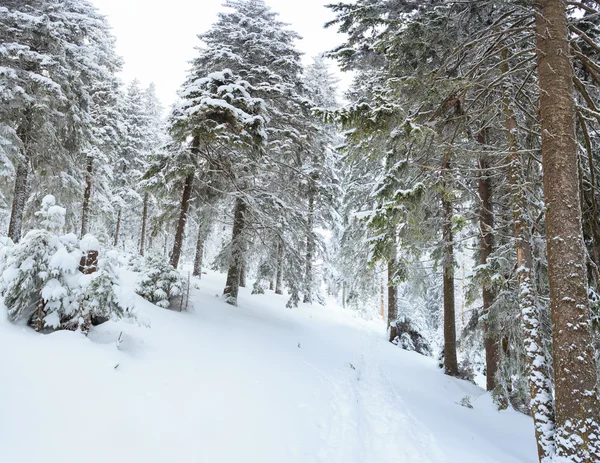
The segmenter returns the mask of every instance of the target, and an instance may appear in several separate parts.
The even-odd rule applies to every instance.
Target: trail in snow
[[[215,297],[223,284],[223,275],[208,274],[192,293],[191,312],[180,313],[161,310],[137,298],[141,319],[150,323],[150,328],[123,322],[106,324],[93,330],[88,339],[76,333],[57,333],[43,337],[24,327],[16,327],[1,319],[0,328],[0,461],[20,463],[42,460],[47,463],[94,462],[102,463],[157,462],[255,463],[497,463],[536,462],[536,451],[531,420],[513,411],[497,412],[487,394],[477,386],[442,375],[433,360],[402,350],[386,342],[381,324],[353,319],[350,312],[320,306],[285,309],[285,298],[271,294],[252,296],[242,288],[239,307],[231,307]],[[474,409],[466,409],[456,403],[467,394],[473,399]],[[121,333],[122,342],[117,348],[116,341]]]

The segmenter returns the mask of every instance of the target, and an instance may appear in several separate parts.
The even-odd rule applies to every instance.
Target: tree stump
[[[97,272],[98,259],[99,253],[97,250],[90,250],[85,252],[80,261],[79,270],[83,273],[87,275]]]

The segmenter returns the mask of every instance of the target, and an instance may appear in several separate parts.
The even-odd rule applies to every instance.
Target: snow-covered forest
[[[291,463],[484,462],[600,463],[600,35],[600,0],[359,0],[319,5],[332,19],[310,27],[336,31],[337,43],[325,44],[315,57],[302,52],[303,37],[277,13],[278,0],[225,0],[211,27],[197,30],[196,47],[177,95],[163,102],[152,75],[124,78],[125,58],[118,53],[119,35],[95,0],[0,0],[0,462],[138,462]],[[176,48],[166,32],[160,40]]]

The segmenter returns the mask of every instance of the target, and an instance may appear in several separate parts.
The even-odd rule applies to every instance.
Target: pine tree
[[[146,171],[156,153],[161,153],[168,143],[168,139],[163,114],[163,109],[156,93],[155,85],[152,83],[144,92],[144,107],[147,118],[149,137],[146,142],[146,147],[147,151],[144,161]],[[145,181],[142,181],[140,185],[143,193],[143,200],[139,246],[140,255],[144,255],[146,249],[146,245],[150,216],[150,205],[157,203]]]
[[[154,139],[154,128],[146,107],[146,102],[144,92],[141,87],[139,81],[135,80],[129,84],[124,102],[123,115],[125,130],[124,138],[120,147],[120,152],[114,166],[114,195],[113,200],[115,205],[116,217],[113,246],[117,246],[122,229],[126,228],[130,237],[135,229],[131,222],[137,224],[138,215],[131,216],[132,212],[137,211],[139,206],[144,203],[140,188],[140,181],[147,168],[147,162],[149,151],[154,147],[150,144]],[[131,205],[138,206],[132,209]]]
[[[6,102],[11,101],[11,105],[2,105],[0,118],[3,122],[2,134],[11,146],[8,159],[14,169],[15,177],[9,234],[16,243],[21,237],[26,204],[30,194],[31,173],[35,174],[35,183],[43,190],[60,191],[63,198],[80,195],[80,185],[77,179],[85,162],[76,162],[92,143],[92,127],[91,104],[94,85],[99,81],[110,79],[114,72],[113,40],[105,20],[87,0],[51,1],[35,1],[27,2],[5,2],[0,12],[0,40],[10,45],[0,51],[0,64],[5,70],[0,78]],[[37,166],[33,173],[31,167]]]
[[[197,166],[203,164],[219,166],[225,175],[237,176],[231,167],[247,156],[256,155],[265,138],[262,100],[252,96],[253,88],[248,82],[236,76],[229,69],[210,73],[203,77],[196,77],[193,73],[181,93],[184,102],[173,112],[171,124],[174,138],[184,144],[187,137],[193,137],[190,147],[172,166],[173,172],[180,171],[185,179],[179,219],[171,261],[174,267],[178,266],[183,241],[183,237]]]
[[[536,30],[540,93],[540,107],[545,196],[548,267],[553,328],[553,353],[555,378],[556,430],[556,454],[568,460],[591,462],[600,459],[598,408],[598,387],[592,341],[584,250],[581,226],[581,211],[578,176],[577,145],[574,125],[575,111],[573,95],[573,70],[569,55],[569,37],[565,2],[561,0],[541,0],[536,2]]]
[[[136,291],[139,295],[162,308],[169,308],[174,298],[181,295],[183,284],[181,274],[159,255],[147,255],[143,262],[138,277]]]

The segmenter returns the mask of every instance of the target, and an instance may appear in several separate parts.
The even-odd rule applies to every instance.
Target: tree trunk
[[[523,186],[525,181],[516,133],[518,129],[508,90],[507,88],[503,106],[505,117],[505,125],[507,142],[510,158],[508,177],[511,189],[511,207],[513,216],[514,242],[517,257],[516,261],[519,304],[526,356],[526,361],[531,400],[531,407],[538,450],[538,457],[541,462],[552,454],[554,443],[554,408],[552,394],[552,382],[544,351],[540,320],[540,310],[536,302],[532,275],[533,261],[529,228],[526,212],[526,205]],[[507,76],[509,72],[508,52],[504,50],[502,72]]]
[[[313,233],[314,225],[315,203],[315,190],[314,181],[311,179],[311,185],[309,190],[308,205],[307,230],[307,250],[306,257],[305,280],[305,292],[303,302],[306,303],[312,304],[313,300],[313,274],[312,263],[314,256],[315,242],[314,231]]]
[[[24,116],[23,121],[19,126],[17,130],[17,134],[22,144],[21,154],[22,158],[17,161],[17,165],[9,226],[8,235],[15,244],[21,239],[23,221],[25,210],[25,206],[29,195],[28,186],[28,182],[30,162],[30,157],[28,152],[29,134],[31,131],[31,117],[28,109]]]
[[[385,276],[382,276],[381,280],[380,281],[380,311],[379,309],[380,316],[382,320],[385,320]]]
[[[577,146],[574,123],[575,113],[573,79],[565,1],[561,0],[536,0],[536,25],[537,53],[540,91],[540,106],[542,141],[542,156],[546,212],[547,254],[552,321],[553,357],[554,367],[556,427],[555,443],[557,456],[574,461],[590,463],[600,461],[600,433],[596,363],[593,350],[581,215],[577,166]]]
[[[283,294],[283,256],[284,252],[283,247],[283,243],[280,241],[277,246],[276,268],[275,291],[276,294],[281,295]]]
[[[86,172],[84,193],[82,207],[82,208],[81,238],[88,233],[89,214],[91,195],[92,195],[93,183],[94,157],[88,155],[86,163]]]
[[[141,256],[144,256],[145,252],[146,235],[147,231],[148,212],[149,198],[149,194],[146,192],[144,195],[143,204],[142,219],[142,223],[140,239],[140,245],[139,252]]]
[[[117,246],[120,232],[122,216],[122,209],[119,209],[117,219],[115,232],[113,246],[115,247]]]
[[[29,159],[27,157],[24,159],[19,161],[17,166],[16,173],[11,214],[9,226],[8,235],[15,244],[20,240],[22,232],[22,224],[24,215],[25,205],[27,200],[28,192]]]
[[[171,255],[171,264],[176,270],[178,267],[183,244],[185,228],[193,186],[195,174],[196,173],[192,172],[187,175],[185,180],[184,187],[180,209],[180,214],[177,227]]]
[[[247,207],[245,202],[241,198],[237,198],[235,206],[233,229],[231,247],[231,259],[227,275],[226,286],[224,290],[224,294],[228,295],[228,302],[233,305],[237,305],[237,299],[239,291],[240,279],[240,274],[243,264],[244,255],[243,236],[242,236],[245,226],[245,215]]]
[[[442,198],[443,220],[443,288],[444,310],[444,361],[445,373],[451,376],[458,376],[458,367],[456,347],[455,304],[454,271],[453,225],[453,205],[451,197],[451,187],[448,178],[448,172],[450,165],[447,153],[444,158],[442,169]]]
[[[480,210],[479,214],[480,224],[480,261],[481,265],[486,266],[489,258],[493,251],[494,241],[493,231],[494,223],[494,216],[492,198],[492,187],[490,178],[488,176],[489,163],[485,157],[479,158],[479,167],[481,170],[478,187],[480,203]],[[484,339],[486,355],[486,385],[487,391],[491,391],[496,390],[499,355],[499,350],[497,330],[490,330],[490,325],[493,325],[494,314],[490,313],[490,309],[495,299],[493,291],[488,286],[484,284],[482,290],[483,309],[482,312],[484,316]],[[486,145],[485,133],[481,133],[478,141],[482,144]]]
[[[193,276],[197,276],[197,277],[201,278],[203,261],[204,245],[205,236],[204,235],[204,224],[201,222],[198,228],[198,234],[197,241],[195,258],[194,263]]]
[[[247,275],[245,261],[242,261],[240,266],[239,285],[241,287],[246,287],[246,277]]]
[[[396,244],[394,240],[392,252],[387,264],[388,288],[388,313],[387,322],[389,341],[391,342],[396,338],[397,334],[396,323],[398,318],[397,303],[397,289],[394,280],[397,254],[396,256]]]

